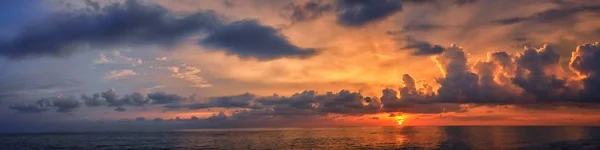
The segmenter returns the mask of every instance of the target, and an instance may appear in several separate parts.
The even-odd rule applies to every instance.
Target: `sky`
[[[436,126],[459,125],[562,125],[591,126],[600,125],[600,75],[600,1],[594,0],[374,0],[202,0],[38,0],[18,1],[0,1],[0,132],[25,132],[167,130],[214,128],[379,126]]]

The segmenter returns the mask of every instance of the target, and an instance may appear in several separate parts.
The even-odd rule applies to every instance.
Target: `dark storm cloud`
[[[585,5],[587,6],[566,7],[562,7],[551,9],[536,13],[530,16],[524,17],[520,17],[508,18],[495,21],[496,23],[506,25],[519,23],[523,22],[544,23],[571,23],[570,19],[573,20],[575,15],[579,13],[585,12],[589,12],[600,13],[600,6],[596,6],[592,5],[593,6]]]
[[[212,98],[211,99],[210,105],[215,107],[232,108],[242,108],[249,107],[251,106],[251,102],[255,97],[255,95],[249,93],[245,93],[245,94],[229,96],[216,97]]]
[[[51,105],[48,99],[40,99],[34,104],[23,104],[13,105],[9,106],[9,109],[15,110],[17,114],[22,114],[37,113],[41,113],[50,110],[49,108]]]
[[[148,96],[148,99],[152,100],[152,104],[162,104],[177,103],[182,101],[186,99],[185,98],[175,94],[169,94],[162,92],[156,92],[154,93],[150,93],[146,96]]]
[[[127,110],[125,108],[121,107],[117,107],[113,110],[119,112],[124,112]]]
[[[515,79],[513,79],[513,83],[532,95],[537,99],[542,100],[564,99],[563,94],[568,90],[566,86],[566,79],[561,79],[552,74],[546,74],[547,70],[559,69],[560,65],[559,63],[560,57],[552,47],[545,45],[539,49],[527,49],[518,56],[515,61],[517,66]]]
[[[586,44],[578,46],[571,59],[569,65],[572,70],[581,76],[586,77],[581,81],[584,89],[581,91],[581,95],[578,101],[596,102],[600,102],[600,93],[597,91],[600,91],[600,43],[595,43],[593,44]]]
[[[170,94],[163,92],[148,93],[147,96],[140,93],[136,93],[126,94],[122,96],[119,96],[114,89],[110,89],[104,92],[95,93],[90,96],[82,94],[79,100],[71,96],[63,98],[62,97],[48,98],[43,98],[39,100],[34,104],[11,105],[9,108],[14,110],[18,113],[38,113],[46,111],[56,107],[57,112],[71,112],[78,108],[84,104],[88,107],[100,107],[98,106],[117,107],[113,110],[121,112],[126,111],[125,106],[135,106],[158,105],[163,105],[163,108],[168,110],[173,109],[179,109],[187,107],[192,107],[192,105],[188,106],[182,105],[180,103],[185,101],[194,99],[194,95],[188,97],[184,97],[174,94]]]
[[[194,104],[190,104],[186,106],[188,109],[193,110],[198,109],[202,109],[211,108],[212,106],[208,104],[204,103],[192,103]],[[168,105],[167,108],[174,109],[183,108],[183,106],[179,105]]]
[[[127,94],[121,97],[118,96],[114,89],[109,89],[108,91],[102,92],[99,94],[105,99],[107,106],[112,107],[129,105],[136,106],[141,106],[146,104],[150,101],[149,100],[145,98],[142,94],[138,93]]]
[[[440,104],[436,103],[430,99],[434,96],[432,91],[427,92],[423,89],[419,89],[411,98],[407,95],[400,99],[397,92],[390,89],[385,89],[382,97],[364,97],[361,93],[344,90],[337,92],[328,92],[321,94],[311,90],[305,91],[288,96],[281,96],[277,95],[261,97],[253,96],[248,93],[240,95],[221,97],[217,99],[213,99],[209,102],[205,103],[196,103],[185,105],[173,105],[165,106],[166,109],[170,110],[186,108],[191,109],[222,108],[246,108],[250,109],[255,113],[262,112],[259,114],[268,115],[281,116],[314,115],[318,116],[322,115],[331,114],[356,115],[371,114],[382,112],[396,112],[400,111],[410,113],[430,113],[453,112],[462,112],[466,111],[457,104]],[[231,102],[236,99],[239,102]]]
[[[84,102],[84,104],[88,107],[93,107],[105,105],[105,101],[102,98],[99,93],[96,93],[91,96],[91,97],[85,94],[82,94],[81,98]]]
[[[334,13],[338,24],[347,27],[361,27],[373,22],[386,19],[396,13],[402,11],[403,7],[403,4],[436,4],[439,2],[435,0],[337,0],[332,2],[317,0],[312,0],[302,4],[292,3],[283,8],[282,17],[290,19],[292,23],[314,20],[322,16],[327,13]],[[431,26],[424,25],[420,26],[411,26],[411,28],[419,30],[428,30],[441,27],[442,26]],[[456,0],[453,4],[460,6],[477,2],[477,0]]]
[[[222,4],[227,8],[234,8],[235,7],[235,3],[231,0],[222,0]]]
[[[478,2],[480,0],[455,0],[454,4],[458,5],[459,6],[467,5],[470,4]]]
[[[328,113],[348,114],[353,115],[357,115],[377,113],[381,105],[377,102],[364,97],[361,93],[346,91],[348,90],[343,90],[337,93],[329,92],[325,94],[321,100],[319,104],[319,112]]]
[[[85,12],[55,15],[43,21],[32,22],[22,27],[19,31],[19,33],[11,38],[0,39],[0,55],[13,59],[19,59],[29,57],[49,55],[55,56],[66,55],[71,53],[78,49],[82,49],[82,46],[88,45],[94,48],[107,48],[118,45],[136,45],[145,44],[149,45],[172,46],[180,41],[184,38],[195,33],[212,28],[220,24],[221,20],[213,11],[203,11],[181,17],[176,16],[164,8],[154,5],[146,5],[134,0],[128,0],[124,4],[116,3],[110,4],[104,7],[97,12]]]
[[[334,10],[334,8],[333,4],[329,3],[324,3],[323,1],[317,0],[312,0],[305,3],[301,4],[299,4],[291,3],[284,8],[282,14],[281,14],[284,18],[288,18],[289,19],[294,23],[307,21],[316,19],[320,17],[325,13],[330,12]],[[285,12],[288,11],[290,12]]]
[[[291,44],[284,35],[280,34],[276,28],[261,25],[257,20],[244,20],[242,21],[237,21],[227,25],[219,27],[200,41],[200,44],[205,46],[224,50],[226,53],[240,56],[242,58],[255,58],[261,60],[270,60],[285,57],[291,57],[306,58],[315,55],[316,51],[313,49],[304,49]]]
[[[159,92],[149,93],[145,96],[140,93],[135,93],[123,95],[122,97],[118,96],[114,89],[110,89],[104,92],[93,94],[95,95],[99,95],[103,98],[106,105],[110,107],[125,106],[141,106],[149,104],[155,105],[172,104],[177,104],[184,101],[189,100],[194,98],[193,96],[189,97],[185,97],[175,94],[170,94],[163,92]],[[91,101],[89,97],[86,98],[82,97],[83,101]],[[165,107],[176,107],[171,105]],[[92,100],[96,105],[96,100]]]
[[[412,22],[407,24],[402,27],[402,32],[406,33],[407,32],[429,32],[431,31],[445,29],[446,27],[447,26],[437,24],[423,23],[414,23]]]
[[[438,95],[440,100],[446,102],[476,101],[479,99],[478,94],[478,84],[479,82],[477,74],[470,71],[467,62],[467,56],[463,50],[456,46],[451,46],[443,53],[436,57],[436,61],[441,67],[445,73],[445,77],[437,79],[437,81],[441,86],[438,90]]]
[[[56,111],[56,112],[65,113],[71,112],[80,107],[80,101],[79,101],[73,97],[61,98],[63,97],[54,97],[52,98],[43,98],[37,101],[33,104],[22,104],[9,106],[9,109],[15,110],[17,114],[39,113],[45,112],[50,110],[55,107]]]
[[[433,45],[430,43],[426,41],[422,41],[409,37],[405,37],[404,42],[405,40],[406,44],[401,50],[408,50],[406,49],[414,50],[412,53],[412,54],[417,56],[432,55],[443,53],[445,50],[446,49],[439,45]]]
[[[244,93],[244,94],[228,96],[224,96],[216,97],[209,98],[209,102],[203,103],[193,103],[185,105],[166,105],[165,108],[170,109],[177,109],[186,108],[192,110],[198,109],[215,108],[215,107],[222,108],[254,108],[259,106],[254,105],[254,100],[256,97],[255,95],[248,93]]]
[[[371,22],[382,20],[393,14],[402,10],[402,0],[338,0],[337,3],[337,22],[341,25],[352,27],[358,27],[363,26]]]
[[[20,59],[43,56],[62,56],[71,54],[79,50],[85,50],[88,46],[94,49],[108,49],[121,46],[142,46],[146,45],[163,47],[169,49],[187,38],[192,36],[205,34],[206,38],[200,41],[208,47],[217,48],[231,54],[246,58],[252,57],[261,60],[270,60],[285,57],[293,57],[306,58],[316,54],[316,50],[300,48],[290,43],[285,36],[280,34],[278,30],[272,27],[263,25],[253,20],[248,20],[226,23],[226,19],[213,11],[200,11],[185,15],[177,15],[159,5],[151,4],[145,4],[136,0],[129,0],[122,3],[110,3],[100,9],[97,3],[87,2],[93,9],[85,11],[78,11],[62,14],[55,14],[43,20],[33,21],[23,27],[13,36],[0,38],[0,55],[12,59]]]
[[[59,98],[55,99],[52,103],[52,106],[57,108],[57,110],[55,111],[65,113],[70,112],[80,107],[81,102],[73,97],[68,97],[66,98]]]

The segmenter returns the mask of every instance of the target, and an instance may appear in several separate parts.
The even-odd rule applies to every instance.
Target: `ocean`
[[[454,150],[471,149],[482,150],[505,149],[579,149],[600,150],[600,127],[502,127],[498,126],[480,127],[464,126],[440,127],[406,127],[352,127],[330,128],[271,128],[249,129],[223,129],[201,130],[140,132],[69,133],[38,133],[16,134],[0,134],[0,149],[14,150],[27,149],[73,149],[82,150],[105,149],[236,149],[254,149],[258,150],[279,149],[325,149],[329,150],[342,149],[445,149]]]

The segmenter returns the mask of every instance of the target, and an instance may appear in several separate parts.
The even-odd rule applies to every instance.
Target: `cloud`
[[[21,104],[8,106],[10,107],[8,108],[16,111],[16,114],[24,114],[37,113],[41,113],[49,110],[50,104],[49,100],[45,99],[40,99],[34,104]]]
[[[148,96],[148,99],[152,100],[152,104],[162,104],[177,103],[182,101],[186,99],[185,98],[175,94],[168,94],[164,92],[156,92],[154,93],[150,93],[146,96]]]
[[[191,109],[224,108],[244,108],[251,109],[251,112],[265,115],[282,116],[312,115],[317,116],[332,114],[355,115],[373,114],[383,112],[431,113],[452,112],[463,112],[466,110],[457,104],[442,104],[429,100],[429,101],[424,98],[433,98],[432,95],[426,95],[422,97],[424,99],[409,99],[408,96],[404,99],[397,98],[397,91],[389,89],[385,89],[381,98],[364,96],[360,93],[346,90],[342,90],[338,92],[328,92],[321,94],[311,90],[305,91],[288,96],[281,96],[277,95],[260,97],[247,93],[239,95],[212,98],[208,103],[194,103],[186,105],[170,105],[164,108],[170,110],[186,108]]]
[[[99,57],[95,60],[94,59],[94,64],[124,64],[128,65],[135,66],[143,64],[143,60],[138,58],[138,59],[133,58],[122,55],[120,51],[112,51],[114,52],[110,53],[112,55],[103,54],[105,53],[100,53]]]
[[[255,96],[255,95],[249,93],[245,93],[245,94],[229,96],[225,96],[209,98],[211,99],[210,106],[214,107],[231,108],[247,108],[251,106],[251,102]]]
[[[457,6],[461,6],[474,3],[478,2],[480,0],[455,0],[454,4],[459,5]]]
[[[457,46],[453,45],[448,47],[445,52],[435,57],[435,60],[445,77],[437,79],[437,81],[441,86],[438,90],[438,94],[440,101],[455,102],[460,102],[475,101],[479,100],[478,93],[479,88],[478,87],[479,80],[477,74],[471,72],[469,67],[467,63],[467,56],[463,50]]]
[[[402,10],[402,0],[338,0],[337,3],[337,20],[338,24],[350,27],[358,27],[363,26],[371,22],[378,21],[384,19],[393,14]]]
[[[243,58],[255,58],[259,60],[271,60],[284,57],[306,58],[317,54],[316,49],[298,47],[290,43],[284,35],[280,34],[278,30],[272,27],[261,25],[257,20],[244,20],[240,21],[236,21],[226,25],[217,28],[198,43],[204,46],[211,48],[220,49],[224,50],[228,54],[237,55]]]
[[[494,21],[499,24],[506,25],[519,23],[523,22],[544,23],[567,23],[572,22],[572,20],[576,14],[587,12],[591,12],[600,13],[600,6],[590,5],[581,6],[571,7],[566,6],[560,7],[539,12],[526,17],[515,17],[498,20]],[[570,19],[571,21],[566,21]]]
[[[361,27],[373,22],[383,20],[403,10],[404,4],[438,4],[438,0],[337,0],[331,1],[311,0],[301,4],[291,3],[283,8],[282,17],[289,19],[293,23],[309,21],[320,17],[327,13],[335,13],[337,24],[347,27]],[[445,26],[432,25],[430,24],[419,25],[407,26],[406,31],[411,30],[430,30],[442,28]],[[452,4],[459,6],[470,4],[477,2],[479,0],[455,0]]]
[[[168,110],[175,110],[182,109],[186,108],[192,110],[200,109],[215,108],[256,108],[260,106],[255,105],[254,102],[256,96],[252,94],[248,93],[238,95],[226,96],[214,97],[208,98],[209,102],[185,104],[186,105],[180,104],[173,104],[165,105],[162,107]]]
[[[128,78],[132,76],[134,76],[138,75],[137,73],[132,70],[127,69],[125,70],[114,70],[106,74],[106,79],[111,80],[120,80]]]
[[[421,23],[409,22],[409,23],[403,26],[401,32],[405,33],[408,32],[426,32],[438,30],[445,29],[447,28],[447,26],[436,24],[425,23]]]
[[[600,94],[596,91],[600,90],[600,43],[596,43],[592,44],[586,44],[578,46],[572,55],[569,65],[570,69],[576,73],[584,79],[581,79],[583,88],[579,101],[596,102],[600,99]]]
[[[10,59],[23,59],[44,56],[65,56],[80,50],[93,49],[100,49],[104,50],[126,46],[158,46],[164,49],[170,49],[189,37],[201,35],[206,37],[199,42],[204,46],[222,50],[231,55],[237,55],[243,58],[256,58],[260,60],[270,60],[285,57],[307,58],[316,54],[315,49],[305,48],[300,48],[290,43],[284,35],[280,34],[278,30],[272,27],[263,25],[254,20],[245,20],[228,23],[226,18],[213,11],[199,11],[184,15],[173,13],[161,6],[154,4],[146,4],[136,0],[128,0],[123,3],[116,2],[107,4],[101,8],[84,11],[79,10],[54,13],[49,17],[22,26],[14,36],[0,38],[0,55]],[[113,62],[105,56],[101,56],[95,63],[108,63]],[[93,7],[100,7],[95,3],[87,3]]]
[[[134,93],[125,95],[121,97],[119,97],[116,93],[114,89],[109,89],[108,91],[102,92],[99,94],[105,99],[107,106],[108,106],[112,107],[130,105],[135,106],[141,106],[146,104],[150,101],[141,94],[139,93]]]
[[[400,49],[403,50],[409,49],[413,50],[412,55],[420,56],[425,55],[432,55],[439,54],[445,51],[445,50],[446,49],[439,45],[432,45],[431,43],[424,41],[420,41],[415,39],[411,37],[405,37],[404,40],[407,44],[402,48]]]
[[[569,66],[578,76],[559,75],[564,72],[560,65],[560,58],[555,49],[546,45],[539,48],[527,47],[521,52],[512,54],[500,51],[488,53],[487,60],[469,61],[469,54],[460,47],[453,45],[446,47],[444,52],[433,57],[433,61],[438,65],[442,76],[435,80],[440,88],[434,89],[431,85],[418,83],[416,79],[407,74],[402,76],[403,85],[396,90],[391,88],[383,89],[380,97],[373,97],[365,96],[360,92],[354,92],[347,90],[321,93],[311,90],[304,91],[287,96],[282,96],[275,94],[271,96],[260,96],[250,93],[226,96],[211,97],[202,102],[192,101],[192,97],[188,97],[160,92],[151,93],[144,95],[137,93],[127,94],[123,96],[117,95],[114,89],[94,94],[92,96],[82,95],[81,100],[89,107],[103,106],[114,107],[154,105],[162,105],[163,109],[170,111],[185,109],[191,110],[217,108],[223,108],[245,110],[240,114],[250,115],[291,117],[296,116],[318,116],[337,115],[358,116],[368,114],[387,113],[394,112],[435,114],[453,112],[462,113],[473,107],[482,106],[514,105],[519,107],[540,109],[565,105],[584,106],[597,101],[597,74],[600,69],[597,65],[600,48],[599,43],[579,45],[573,53]],[[13,105],[8,107],[20,113],[41,113],[55,108],[60,112],[70,112],[80,105],[69,97],[63,98],[41,99],[36,104],[24,105]]]
[[[556,76],[557,71],[562,71],[559,63],[560,57],[549,45],[545,45],[539,49],[528,48],[517,56],[515,62],[517,66],[516,70],[516,74],[513,79],[513,83],[521,88],[526,92],[532,94],[537,100],[557,100],[564,99],[564,95],[567,91],[566,83],[566,79],[561,79]]]
[[[61,112],[63,113],[70,112],[80,107],[80,101],[79,101],[73,97],[68,97],[66,98],[58,98],[53,101],[52,106],[57,108],[56,112]]]
[[[121,107],[117,107],[113,110],[119,112],[124,112],[127,110],[125,108]]]
[[[197,87],[202,88],[207,87],[211,87],[212,85],[210,84],[202,78],[199,74],[201,71],[201,69],[197,67],[184,64],[183,64],[179,66],[170,67],[166,68],[173,73],[171,76],[176,78],[183,79],[192,83],[191,87]]]
[[[73,97],[65,97],[67,98],[59,97],[53,97],[51,98],[43,98],[37,101],[33,104],[25,104],[13,105],[9,106],[9,109],[15,110],[17,114],[23,114],[40,113],[48,111],[52,109],[52,108],[56,108],[56,112],[62,113],[66,113],[71,112],[80,107],[80,101],[79,101]]]
[[[331,12],[334,10],[334,5],[330,3],[326,3],[322,1],[318,0],[311,0],[307,2],[306,3],[300,4],[291,3],[284,8],[282,14],[281,14],[284,18],[288,18],[289,19],[294,23],[308,21],[316,19],[322,16],[324,13]]]
[[[83,100],[85,105],[88,107],[95,107],[105,105],[105,100],[103,99],[102,98],[99,93],[94,93],[91,97],[85,94],[82,94],[81,97],[82,101]]]
[[[34,104],[22,104],[9,106],[9,109],[15,110],[18,113],[39,113],[47,111],[53,108],[58,109],[55,111],[64,113],[71,112],[78,108],[84,103],[87,107],[100,107],[98,106],[117,107],[113,110],[121,112],[125,111],[124,106],[144,106],[149,104],[156,105],[164,105],[164,108],[168,108],[178,106],[177,109],[181,108],[180,103],[189,100],[194,100],[195,96],[185,97],[174,94],[170,94],[163,92],[148,93],[145,97],[143,94],[137,92],[120,96],[116,93],[114,89],[110,89],[104,92],[95,93],[90,96],[82,94],[79,100],[72,96],[62,97],[43,98],[39,100]]]
[[[44,20],[33,22],[25,26],[19,30],[18,34],[10,38],[0,40],[0,55],[12,59],[18,59],[48,55],[55,56],[67,55],[81,49],[85,46],[101,49],[105,49],[120,45],[147,45],[172,46],[178,43],[187,36],[203,31],[207,30],[221,23],[221,19],[218,15],[211,11],[202,11],[181,17],[170,13],[167,9],[156,5],[146,5],[134,0],[129,0],[123,3],[111,3],[97,11],[87,12],[79,12],[64,14],[57,14]]]

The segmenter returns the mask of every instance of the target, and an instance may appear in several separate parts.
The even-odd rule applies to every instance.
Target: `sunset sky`
[[[0,132],[84,130],[177,129],[261,127],[395,126],[400,122],[409,126],[435,125],[600,125],[600,43],[600,0],[331,0],[101,0],[16,0],[0,1]]]

